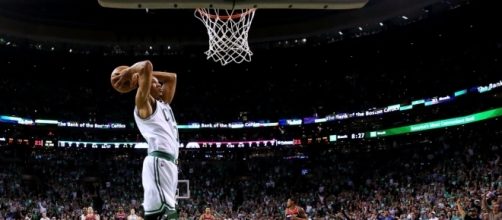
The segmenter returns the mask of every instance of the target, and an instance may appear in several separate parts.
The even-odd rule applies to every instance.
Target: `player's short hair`
[[[292,196],[291,195],[288,199],[295,203],[296,205],[298,202],[297,198],[296,198]]]

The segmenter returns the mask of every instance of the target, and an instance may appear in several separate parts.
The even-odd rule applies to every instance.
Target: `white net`
[[[196,9],[195,16],[205,24],[209,38],[209,49],[204,53],[207,55],[207,59],[212,59],[216,62],[220,62],[224,66],[230,62],[241,63],[244,61],[250,62],[253,54],[249,47],[248,40],[248,34],[256,9],[237,9],[233,10],[215,9],[202,9]]]

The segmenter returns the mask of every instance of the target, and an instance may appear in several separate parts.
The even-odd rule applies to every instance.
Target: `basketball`
[[[121,93],[127,93],[137,88],[138,75],[133,73],[132,77],[125,77],[123,76],[124,72],[124,70],[128,68],[127,66],[119,66],[113,70],[110,80],[112,87],[117,91]]]

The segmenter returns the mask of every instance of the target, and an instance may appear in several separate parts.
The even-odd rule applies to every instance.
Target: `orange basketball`
[[[120,66],[116,68],[115,68],[111,75],[111,79],[110,77],[112,87],[117,91],[121,93],[127,93],[137,88],[137,74],[133,74],[130,78],[125,78],[121,75],[123,74],[125,69],[129,67],[125,66]]]

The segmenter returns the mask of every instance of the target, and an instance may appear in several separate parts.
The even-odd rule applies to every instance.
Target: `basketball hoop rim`
[[[216,20],[218,18],[221,20],[225,21],[230,19],[232,20],[239,19],[239,18],[247,16],[249,14],[253,13],[256,9],[257,8],[241,9],[243,10],[247,10],[242,13],[240,13],[229,15],[221,16],[223,15],[218,15],[207,13],[201,8],[197,8],[196,11],[197,12],[202,16],[207,17],[212,20]],[[224,10],[223,8],[222,10]]]

